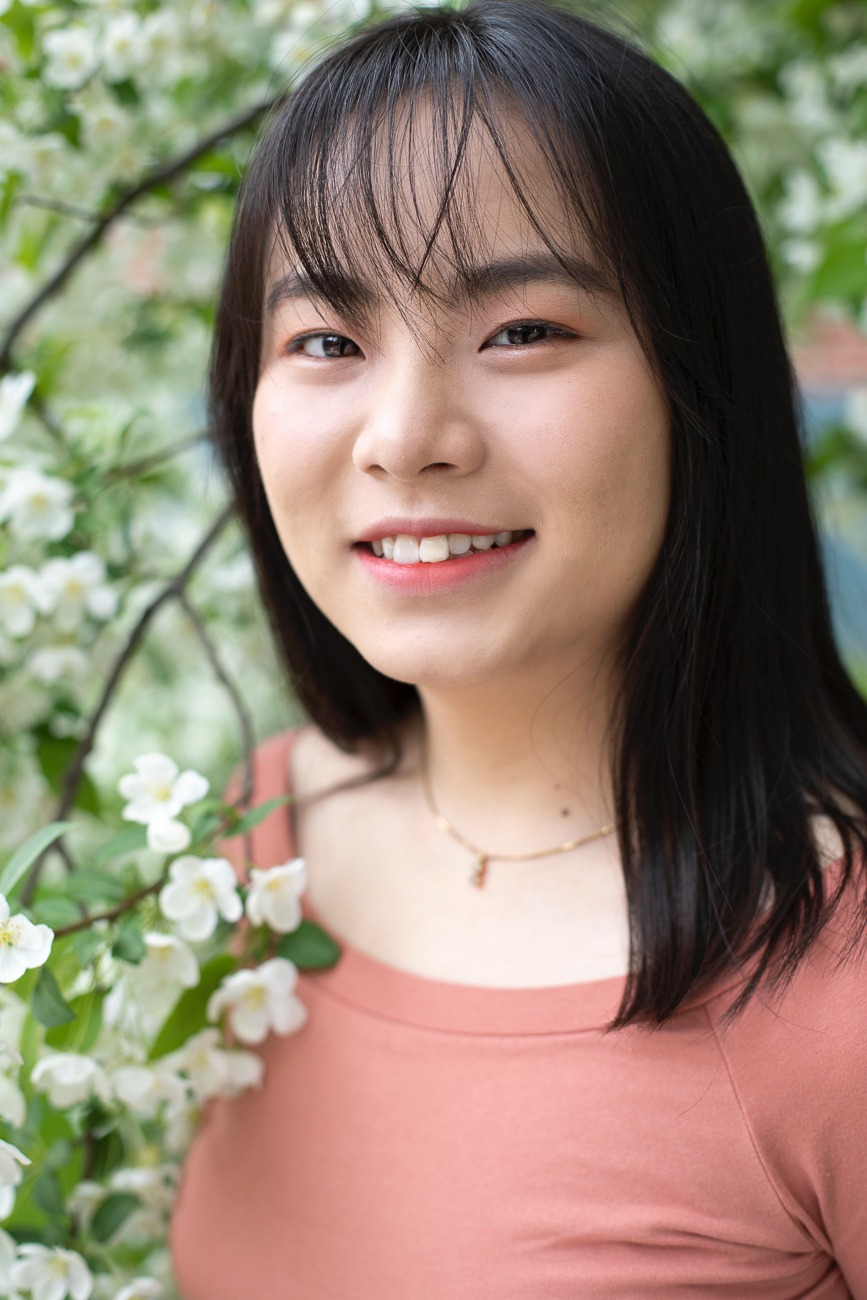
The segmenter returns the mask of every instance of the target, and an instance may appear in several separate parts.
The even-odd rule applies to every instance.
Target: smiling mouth
[[[399,565],[437,564],[457,558],[509,546],[532,535],[533,529],[524,529],[481,535],[458,533],[444,534],[419,538],[411,535],[401,534],[356,544],[375,556]]]

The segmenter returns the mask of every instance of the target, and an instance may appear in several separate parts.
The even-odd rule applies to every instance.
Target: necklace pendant
[[[485,855],[480,855],[473,865],[470,876],[470,884],[475,887],[481,889],[484,885],[487,872],[488,859]]]

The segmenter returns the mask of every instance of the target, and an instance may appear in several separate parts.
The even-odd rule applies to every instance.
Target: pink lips
[[[364,545],[354,547],[354,553],[368,575],[378,582],[409,594],[433,594],[449,590],[507,567],[533,538],[535,534],[530,534],[506,546],[460,556],[438,563],[399,564],[376,556]],[[452,532],[470,532],[470,527],[464,525],[463,521],[435,520],[413,521],[410,527],[393,527],[397,522],[408,525],[409,521],[388,520],[392,527],[380,532],[370,532],[362,541],[374,540],[401,532],[418,537],[431,536]],[[483,530],[473,523],[471,535],[484,535]]]

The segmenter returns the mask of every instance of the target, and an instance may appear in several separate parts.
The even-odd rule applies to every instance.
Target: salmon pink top
[[[724,1033],[719,1022],[735,981],[696,1000],[662,1029],[604,1032],[624,987],[621,978],[552,988],[496,989],[451,984],[400,972],[347,946],[337,967],[299,981],[310,1019],[298,1034],[265,1043],[266,1083],[235,1100],[212,1103],[186,1163],[172,1230],[173,1261],[183,1300],[578,1300],[693,1297],[762,1300],[867,1298],[867,965],[832,961],[837,927],[813,952],[784,996],[770,1007],[759,999]],[[257,803],[287,788],[289,735],[264,744],[257,756]],[[293,854],[287,809],[278,809],[255,834],[254,860],[265,868]]]

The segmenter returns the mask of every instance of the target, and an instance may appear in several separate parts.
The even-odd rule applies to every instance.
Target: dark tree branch
[[[105,474],[105,486],[132,478],[137,478],[154,470],[206,440],[207,436],[206,432],[199,432],[170,447],[166,447],[117,467]]]
[[[242,741],[244,761],[244,779],[239,801],[242,807],[248,808],[253,794],[253,771],[254,731],[251,718],[245,702],[222,662],[203,621],[182,590],[177,594],[177,598],[195,631],[216,677],[224,688],[232,703],[237,719]]]
[[[204,537],[186,564],[145,609],[134,626],[105,683],[102,693],[72,760],[65,773],[62,791],[54,820],[65,820],[73,806],[83,773],[85,760],[93,748],[99,727],[129,663],[157,612],[169,601],[181,593],[197,568],[233,514],[235,507],[231,504],[226,506]],[[20,895],[26,906],[33,895],[44,855],[34,863]]]
[[[83,917],[80,921],[54,930],[55,940],[88,928],[96,922],[105,920],[109,921],[114,920],[129,910],[146,897],[158,891],[166,882],[166,876],[161,876],[158,880],[129,896],[112,908],[102,912]]]
[[[64,216],[92,223],[101,220],[101,213],[58,200],[37,195],[24,194],[16,197],[16,202],[22,205],[40,208]],[[152,219],[140,217],[132,214],[126,214],[125,219],[142,225],[151,226],[158,223]]]
[[[141,197],[158,186],[182,173],[200,158],[212,150],[221,140],[238,132],[253,124],[280,102],[281,96],[242,113],[196,144],[183,154],[157,167],[134,186],[122,193],[112,206],[97,218],[89,232],[74,246],[58,269],[24,306],[8,327],[0,349],[0,375],[11,367],[12,350],[22,330],[43,306],[56,295],[82,260],[99,244],[107,229]]]

